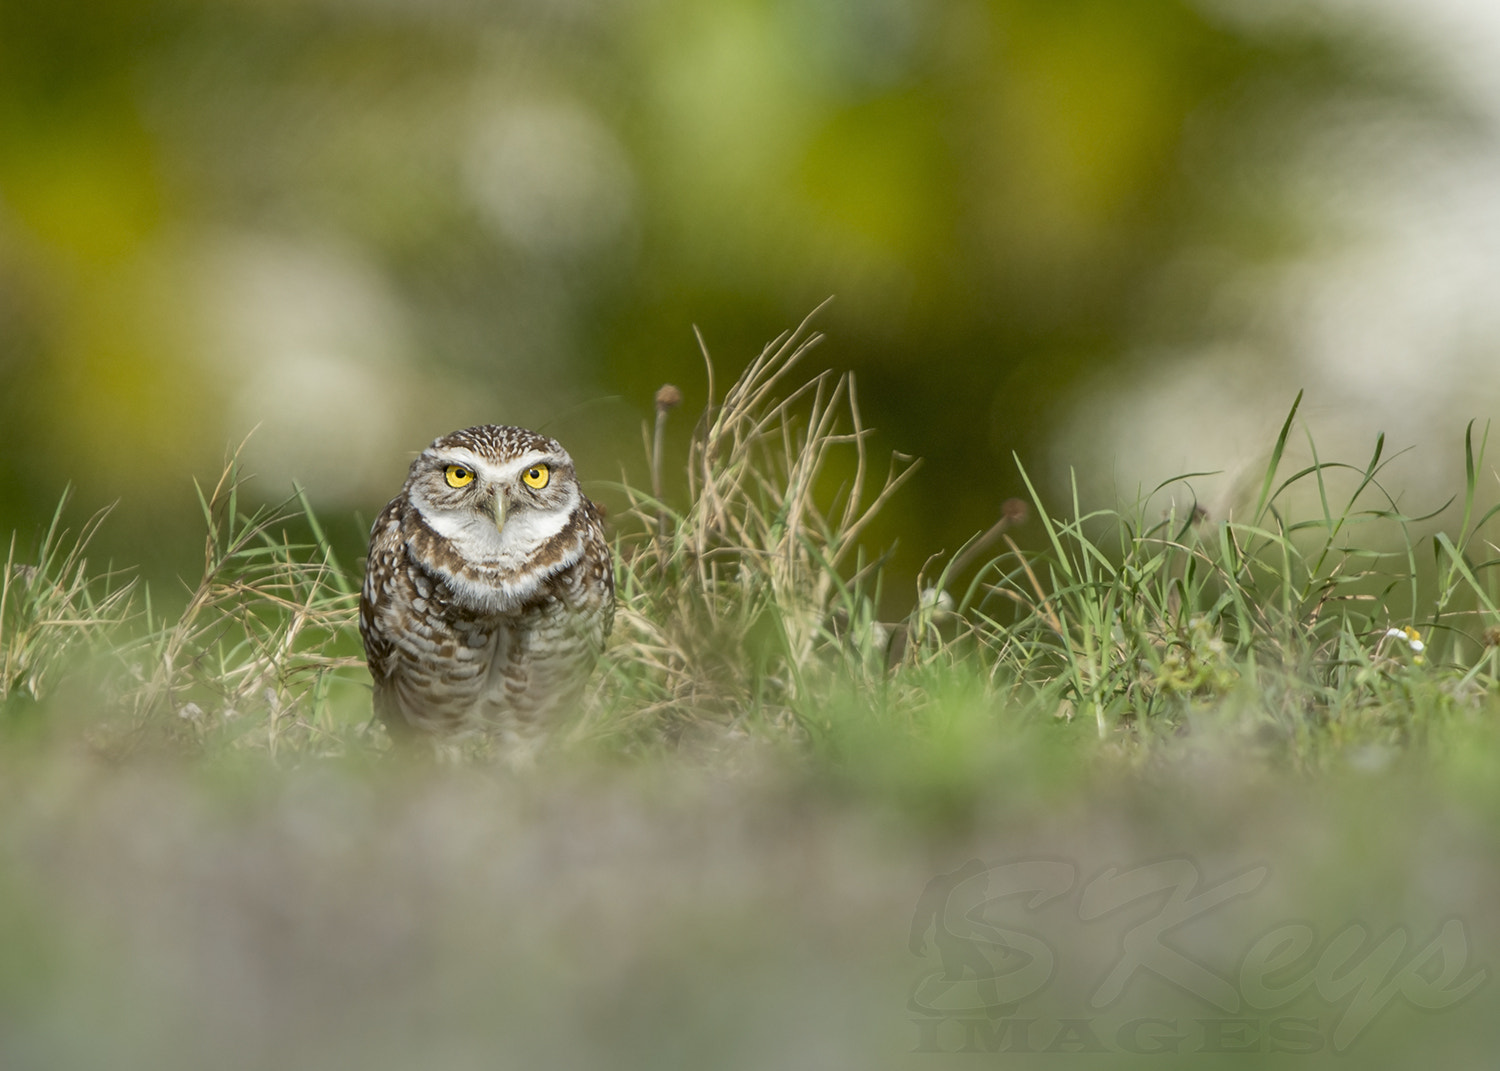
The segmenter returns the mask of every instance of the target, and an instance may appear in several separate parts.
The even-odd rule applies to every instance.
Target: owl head
[[[483,425],[457,431],[436,440],[413,462],[404,490],[425,524],[470,566],[506,572],[529,566],[569,528],[583,500],[571,458],[558,441],[516,426]]]

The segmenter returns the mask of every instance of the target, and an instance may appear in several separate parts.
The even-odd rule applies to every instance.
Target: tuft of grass
[[[76,536],[63,526],[63,518],[71,493],[65,491],[30,561],[21,561],[17,534],[12,532],[0,578],[0,708],[11,709],[21,703],[33,704],[48,697],[58,683],[87,652],[113,638],[117,627],[130,616],[134,581],[108,570],[96,576],[90,573],[86,547],[109,513],[107,508],[91,516]]]
[[[210,492],[197,488],[206,528],[202,571],[180,614],[168,622],[153,615],[149,601],[144,614],[145,635],[138,643],[139,663],[148,667],[126,698],[136,736],[165,724],[175,734],[263,747],[273,755],[285,748],[319,751],[343,748],[354,725],[335,711],[332,699],[340,684],[364,668],[357,633],[358,583],[342,567],[301,487],[281,506],[241,510],[241,478],[237,451]],[[308,532],[311,541],[295,541],[287,534],[290,525]]]
[[[790,376],[821,338],[806,322],[766,346],[720,400],[715,399],[712,361],[706,350],[710,399],[691,439],[686,460],[687,501],[677,506],[661,498],[661,428],[679,393],[664,387],[650,450],[653,493],[621,483],[630,508],[618,524],[616,637],[605,659],[602,692],[607,698],[578,729],[581,736],[625,741],[676,740],[685,732],[710,725],[732,732],[754,727],[795,734],[834,669],[868,674],[883,671],[888,633],[876,620],[881,563],[865,556],[859,537],[914,470],[916,460],[897,453],[881,466],[872,461],[852,376],[822,372],[794,386]],[[827,494],[827,478],[837,454],[846,455],[849,478]]]
[[[983,592],[973,611],[987,640],[1018,676],[1056,687],[1063,718],[1084,717],[1100,736],[1149,745],[1216,718],[1305,762],[1349,743],[1400,745],[1422,738],[1432,726],[1454,716],[1476,716],[1496,695],[1494,559],[1474,561],[1478,532],[1496,510],[1473,522],[1481,451],[1467,438],[1463,533],[1457,543],[1440,531],[1433,538],[1437,566],[1424,572],[1413,532],[1443,511],[1411,517],[1382,484],[1383,436],[1363,466],[1319,460],[1310,437],[1311,463],[1286,477],[1278,472],[1297,407],[1295,402],[1270,457],[1259,497],[1245,518],[1210,519],[1191,495],[1191,475],[1158,486],[1131,510],[1080,511],[1075,490],[1072,520],[1054,518],[1027,477],[1046,543],[1040,551],[1024,552],[1016,545],[984,567],[971,584]],[[1151,513],[1152,504],[1171,490],[1188,491],[1189,506]],[[1297,520],[1286,506],[1301,492],[1318,505],[1313,516]]]
[[[160,613],[149,589],[112,573],[90,576],[84,551],[108,511],[95,515],[75,538],[62,526],[65,496],[31,563],[19,561],[14,535],[0,583],[0,710],[12,724],[23,704],[56,703],[57,686],[85,666],[91,671],[84,687],[67,695],[65,705],[96,707],[83,713],[94,744],[111,755],[125,754],[147,741],[170,741],[191,746],[222,745],[312,753],[344,749],[363,720],[355,711],[363,667],[356,627],[357,583],[341,566],[302,490],[278,507],[243,508],[243,481],[236,452],[211,490],[198,489],[206,528],[201,576],[187,588],[184,608],[170,616]],[[292,540],[289,528],[310,534],[310,540]]]

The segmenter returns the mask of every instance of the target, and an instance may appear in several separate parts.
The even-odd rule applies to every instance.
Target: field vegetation
[[[360,565],[339,554],[300,489],[278,507],[253,504],[237,458],[200,495],[205,526],[201,575],[170,600],[87,553],[104,514],[77,522],[64,499],[45,531],[10,536],[0,583],[0,1059],[5,1066],[886,1066],[961,1061],[1014,1042],[959,1015],[925,1033],[917,986],[931,968],[908,933],[925,883],[968,860],[1064,859],[1081,877],[1162,859],[1182,860],[1203,888],[1259,864],[1270,874],[1242,912],[1206,916],[1192,940],[1200,963],[1231,980],[1257,937],[1290,919],[1313,924],[1324,942],[1357,923],[1382,1003],[1319,975],[1287,1009],[1229,1011],[1195,986],[1142,969],[1126,1004],[1181,1026],[1180,1054],[1220,1052],[1193,1022],[1248,1017],[1261,1059],[1358,1049],[1368,1066],[1480,1066],[1496,1040],[1483,964],[1497,934],[1495,833],[1500,829],[1500,603],[1486,426],[1470,425],[1452,496],[1417,515],[1384,479],[1391,452],[1382,439],[1357,464],[1320,458],[1293,405],[1257,479],[1222,517],[1202,507],[1186,474],[1109,511],[1033,496],[997,504],[994,525],[931,559],[910,591],[892,590],[868,530],[884,506],[925,472],[916,458],[875,452],[851,376],[809,370],[817,336],[806,324],[773,342],[721,395],[713,382],[684,456],[667,457],[665,427],[693,420],[664,387],[644,443],[647,485],[608,488],[629,507],[612,517],[620,604],[614,634],[584,706],[533,768],[481,753],[458,765],[396,750],[373,723],[355,623]],[[1171,1056],[1140,1054],[1070,978],[1110,964],[1108,941],[1060,907],[1034,921],[1058,958],[1052,1023],[1099,1013],[1058,1049],[1159,1066]],[[1424,1006],[1401,970],[1473,987],[1460,1000]],[[1417,954],[1454,919],[1461,935],[1440,961]]]

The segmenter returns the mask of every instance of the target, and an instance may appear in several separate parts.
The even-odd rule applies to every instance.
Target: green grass
[[[1407,746],[1490,709],[1500,668],[1495,547],[1483,534],[1496,509],[1479,512],[1486,437],[1468,429],[1456,530],[1405,514],[1383,481],[1384,439],[1361,465],[1322,460],[1308,437],[1309,465],[1282,472],[1299,405],[1292,406],[1256,492],[1233,516],[1208,518],[1192,496],[1193,474],[1160,485],[1129,509],[1081,511],[1078,502],[1050,503],[1021,471],[1031,494],[956,554],[932,558],[913,591],[886,591],[878,553],[860,538],[919,463],[907,456],[872,457],[852,378],[827,372],[798,378],[816,336],[805,327],[774,342],[699,418],[685,459],[685,499],[663,500],[661,426],[677,416],[663,403],[648,448],[654,491],[619,485],[630,508],[614,522],[620,604],[616,628],[588,706],[557,743],[626,755],[749,738],[832,758],[873,724],[919,739],[941,734],[951,707],[983,710],[979,724],[1068,738],[1068,747],[1144,757],[1213,727],[1294,768],[1321,767],[1350,747]],[[63,526],[65,501],[29,558],[13,536],[0,588],[0,718],[24,721],[83,664],[95,675],[91,738],[108,752],[163,738],[202,754],[228,747],[301,757],[385,746],[367,718],[356,626],[358,568],[338,558],[301,490],[279,508],[247,508],[236,458],[212,489],[199,489],[206,529],[202,571],[179,613],[159,613],[150,592],[107,572],[91,575],[84,552],[103,515],[72,536]],[[870,714],[850,721],[833,713],[843,703]]]
[[[685,457],[664,457],[662,427],[685,416],[664,391],[645,448],[651,487],[618,486],[628,508],[613,519],[620,604],[614,634],[584,705],[530,772],[486,762],[444,766],[395,752],[371,716],[355,621],[359,567],[339,557],[301,491],[277,507],[250,506],[236,459],[201,497],[205,529],[201,575],[169,600],[86,557],[103,515],[69,531],[66,499],[34,546],[12,536],[0,582],[0,1053],[4,1066],[838,1066],[950,1066],[971,1056],[922,1054],[907,1002],[925,965],[905,948],[914,906],[926,880],[969,859],[1063,858],[1085,876],[1165,858],[1190,858],[1206,883],[1269,860],[1275,888],[1197,935],[1208,961],[1230,973],[1254,938],[1291,918],[1312,921],[1326,937],[1356,920],[1422,944],[1445,918],[1459,918],[1475,958],[1492,960],[1500,929],[1487,882],[1500,823],[1500,622],[1484,430],[1470,427],[1452,502],[1423,517],[1404,512],[1382,441],[1357,465],[1321,460],[1293,405],[1260,478],[1224,517],[1207,516],[1192,493],[1201,473],[1164,483],[1127,508],[1087,511],[1037,491],[955,553],[933,557],[910,590],[894,590],[866,533],[918,462],[873,453],[852,377],[804,372],[816,336],[805,326],[778,339],[720,396],[698,417]],[[1399,1002],[1373,1019],[1359,1055],[1370,1066],[1483,1066],[1497,1039],[1486,990],[1463,1006],[1421,1016]],[[1055,908],[1036,918],[1068,978],[1120,941]],[[1143,979],[1126,1007],[1188,1021],[1223,1013]],[[1298,1004],[1332,1039],[1340,1000]],[[1055,1015],[1075,1018],[1087,1004],[1058,981]],[[1288,461],[1305,437],[1308,464]],[[965,1044],[954,1021],[946,1052]]]

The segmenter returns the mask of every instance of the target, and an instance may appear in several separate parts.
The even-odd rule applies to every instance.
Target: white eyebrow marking
[[[467,449],[462,447],[443,451],[435,455],[438,460],[445,465],[458,464],[480,474],[486,465],[479,457]]]

